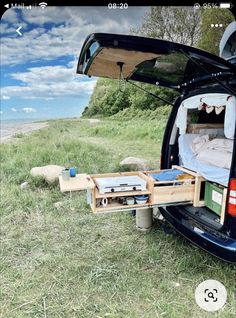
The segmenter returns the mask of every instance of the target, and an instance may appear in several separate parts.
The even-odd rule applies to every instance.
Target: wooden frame
[[[153,205],[157,206],[160,205],[168,205],[172,203],[177,203],[181,202],[186,203],[192,203],[194,198],[195,181],[195,177],[190,179],[184,179],[168,181],[156,181],[150,176],[154,183],[153,196]],[[177,169],[186,173],[192,175],[188,170],[183,168],[179,166],[172,166],[172,169]],[[159,170],[145,171],[144,173],[147,175],[154,173],[158,173],[158,172],[170,170],[169,168],[164,170]]]
[[[225,210],[226,206],[227,194],[228,188],[224,188],[223,192],[223,196],[221,208],[221,213],[220,222],[223,226],[224,223],[225,217]]]
[[[122,211],[146,207],[163,206],[175,203],[177,204],[181,202],[183,204],[194,203],[194,199],[197,203],[199,200],[200,192],[195,191],[196,185],[196,179],[200,182],[202,177],[198,174],[182,167],[178,166],[173,166],[172,169],[177,169],[189,174],[194,178],[189,179],[166,181],[157,181],[147,174],[160,172],[164,170],[158,170],[146,171],[111,173],[91,175],[91,178],[96,185],[95,179],[101,177],[131,176],[136,175],[146,180],[147,184],[147,191],[132,191],[100,194],[96,186],[91,191],[91,199],[89,203],[93,212],[103,212]],[[132,197],[136,195],[143,195],[148,193],[149,197],[148,202],[144,204],[124,205],[114,201],[120,197]],[[100,206],[102,198],[112,201],[105,206]]]
[[[90,176],[95,186],[91,191],[92,196],[91,202],[88,202],[90,205],[93,212],[108,212],[124,210],[129,210],[133,208],[137,209],[138,208],[148,207],[148,206],[152,205],[153,197],[153,189],[154,185],[151,179],[144,174],[140,171],[136,171],[134,172],[124,172],[116,173],[96,174]],[[147,187],[146,191],[130,191],[110,193],[100,194],[96,186],[96,178],[113,177],[119,177],[122,176],[138,176],[144,179],[147,183]],[[117,202],[117,198],[118,199],[122,197],[132,197],[138,195],[149,195],[148,202],[143,204],[125,205]],[[103,199],[107,199],[109,203],[105,206],[100,206]]]
[[[207,181],[198,173],[189,169],[184,168],[184,167],[173,165],[172,168],[175,168],[187,173],[195,177],[195,186],[194,190],[193,205],[195,207],[201,207],[205,205],[204,200],[200,200],[200,194],[202,182],[203,182]]]
[[[187,133],[193,133],[191,134],[199,133],[199,131],[204,130],[209,130],[222,129],[224,128],[224,124],[218,123],[206,123],[202,124],[188,124],[187,127]]]
[[[87,203],[90,205],[92,212],[107,212],[126,211],[146,207],[153,207],[182,204],[193,204],[194,207],[201,207],[205,206],[204,200],[200,198],[202,183],[206,181],[201,175],[196,172],[174,164],[171,169],[177,169],[190,175],[194,178],[190,179],[184,179],[168,181],[157,181],[150,176],[149,174],[161,172],[165,170],[138,171],[128,172],[109,173],[89,175],[85,174],[79,174],[67,181],[64,181],[60,175],[59,178],[60,188],[61,192],[87,190]],[[138,176],[142,178],[146,181],[147,187],[145,191],[131,191],[110,193],[100,194],[96,186],[95,178],[114,177],[118,177],[120,176]],[[148,202],[143,204],[124,205],[118,202],[120,197],[132,197],[137,195],[148,195]],[[226,204],[227,188],[224,188],[221,211],[220,222],[223,225],[225,217],[225,208]],[[105,206],[101,206],[99,202],[106,198],[109,203]]]

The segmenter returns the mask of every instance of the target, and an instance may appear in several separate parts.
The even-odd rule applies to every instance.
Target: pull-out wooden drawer
[[[148,177],[152,179],[154,184],[153,193],[153,205],[163,205],[172,203],[187,202],[194,202],[195,186],[195,176],[184,171],[178,166],[175,166],[171,169],[146,171],[145,173]],[[159,173],[163,174],[164,173],[169,173],[173,171],[177,172],[176,178],[171,180],[159,180],[154,177],[158,177]],[[178,178],[179,175],[182,176],[182,179]],[[179,170],[179,174],[178,173]]]
[[[159,185],[154,187],[153,204],[155,205],[166,204],[178,202],[193,202],[194,196],[194,194],[195,184],[190,184],[186,185],[182,184],[174,185],[175,184],[168,186],[163,186]]]

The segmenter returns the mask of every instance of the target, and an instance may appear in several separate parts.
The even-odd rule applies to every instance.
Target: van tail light
[[[236,178],[232,178],[229,183],[228,198],[228,203],[227,207],[228,213],[229,214],[232,216],[236,217]]]

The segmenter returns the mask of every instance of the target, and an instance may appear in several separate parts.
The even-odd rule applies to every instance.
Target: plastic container
[[[70,176],[71,177],[76,177],[77,172],[77,168],[75,167],[71,167],[69,168]]]
[[[126,200],[127,205],[131,205],[135,204],[135,200],[134,197],[127,197]]]
[[[61,171],[61,175],[63,180],[66,181],[70,180],[70,170],[67,168]]]
[[[138,195],[140,196],[136,196],[134,197],[137,204],[143,204],[147,203],[148,200],[148,196],[146,195]]]
[[[223,193],[224,189],[223,187],[213,183],[207,182],[206,181],[205,188],[205,195],[204,193],[205,206],[207,207],[216,213],[216,214],[221,215],[221,211],[223,198]]]

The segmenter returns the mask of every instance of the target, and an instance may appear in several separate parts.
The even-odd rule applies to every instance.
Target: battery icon
[[[231,3],[221,3],[219,4],[220,8],[229,9],[231,8]]]

